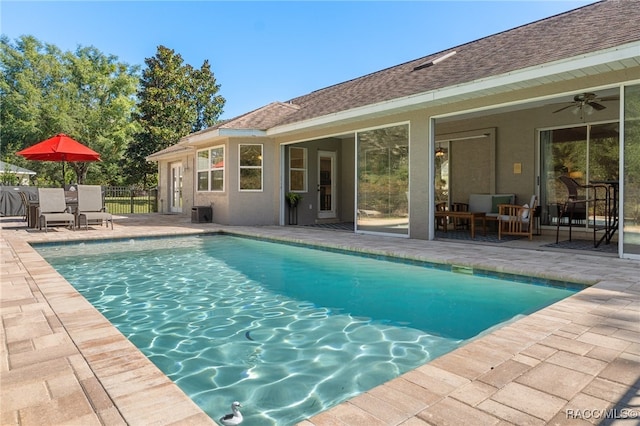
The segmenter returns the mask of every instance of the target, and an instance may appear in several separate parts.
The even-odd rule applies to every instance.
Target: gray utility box
[[[212,223],[212,207],[208,206],[192,206],[191,221],[193,223]]]

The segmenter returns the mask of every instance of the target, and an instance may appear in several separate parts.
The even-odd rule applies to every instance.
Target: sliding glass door
[[[541,194],[542,224],[549,225],[556,225],[559,218],[559,211],[568,196],[567,187],[560,181],[559,176],[569,176],[581,185],[586,185],[594,181],[618,181],[619,167],[619,126],[617,122],[597,124],[590,124],[567,128],[540,131],[542,168],[541,179]],[[605,212],[596,210],[596,205],[587,205],[587,210],[583,217],[574,218],[585,227],[590,227],[594,225],[593,220],[604,220]],[[597,209],[603,209],[605,205],[598,205]]]
[[[409,173],[408,165],[409,155],[408,137],[409,125],[399,125],[389,127],[357,132],[357,230],[394,234],[407,235],[409,222],[408,209]]]
[[[640,85],[627,86],[624,91],[624,142],[622,200],[623,227],[622,246],[623,256],[640,259]]]

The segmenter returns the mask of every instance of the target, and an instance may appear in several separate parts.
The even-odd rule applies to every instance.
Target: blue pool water
[[[292,425],[452,350],[487,329],[539,309],[574,293],[578,288],[534,285],[332,252],[223,235],[202,236],[76,244],[36,246],[38,252],[208,414],[215,419],[230,411],[231,401],[241,401],[246,425]]]

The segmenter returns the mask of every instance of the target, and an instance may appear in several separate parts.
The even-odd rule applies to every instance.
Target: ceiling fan
[[[552,112],[557,113],[570,108],[574,108],[574,113],[579,114],[581,119],[583,118],[585,111],[588,115],[596,111],[600,111],[607,108],[599,102],[619,100],[619,96],[615,95],[614,96],[600,97],[593,93],[589,92],[585,92],[574,96],[573,100],[570,104]]]

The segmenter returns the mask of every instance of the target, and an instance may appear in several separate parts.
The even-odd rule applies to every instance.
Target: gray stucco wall
[[[410,121],[410,238],[428,238],[430,228],[429,211],[433,188],[429,173],[433,155],[429,142],[429,125],[430,117],[523,100],[558,93],[582,92],[584,88],[610,84],[631,78],[632,71],[627,70],[574,79],[521,90],[507,91],[502,94],[405,112],[369,117],[365,119],[351,118],[340,123],[320,126],[313,130],[296,131],[273,138],[249,138],[222,141],[221,137],[210,142],[209,146],[225,143],[228,166],[225,170],[225,193],[200,193],[193,190],[194,166],[190,169],[191,177],[185,175],[185,213],[189,214],[191,197],[196,205],[214,204],[214,221],[224,224],[251,225],[279,224],[281,208],[285,213],[282,196],[288,186],[280,184],[282,166],[280,156],[281,144],[300,143],[316,149],[333,150],[340,153],[338,158],[339,192],[338,219],[344,221],[353,220],[355,175],[353,134],[359,130]],[[553,114],[550,105],[532,106],[523,105],[519,111],[505,112],[488,110],[436,120],[435,132],[438,136],[468,132],[476,132],[481,129],[495,129],[493,163],[490,173],[496,193],[515,193],[519,200],[528,200],[531,194],[537,192],[538,155],[537,150],[537,129],[581,124],[580,118],[570,114]],[[264,190],[256,193],[238,192],[238,143],[264,143]],[[300,210],[299,223],[312,223],[315,219],[317,195],[311,193],[317,186],[317,160],[310,153],[308,192],[303,203],[307,207]],[[160,182],[162,195],[167,196],[169,185],[167,178],[170,159],[160,161],[159,171],[166,176]],[[618,109],[614,107],[599,112],[588,121],[606,121],[617,118]],[[464,182],[466,171],[462,167],[455,179]],[[459,154],[466,153],[472,159],[471,151],[461,144]],[[521,173],[514,173],[514,164],[521,164]],[[468,169],[474,166],[474,161],[469,159]],[[200,142],[201,147],[207,146],[205,142]]]

